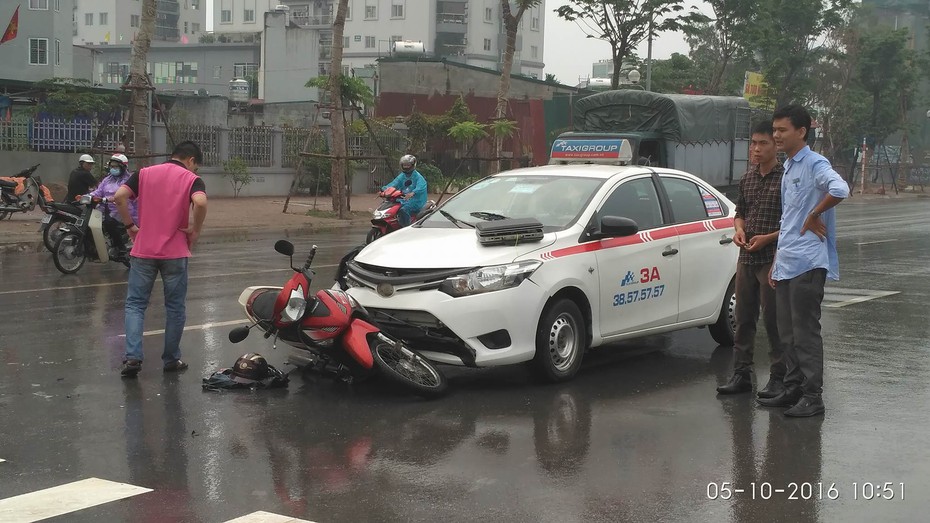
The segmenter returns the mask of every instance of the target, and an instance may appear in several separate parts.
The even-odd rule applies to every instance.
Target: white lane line
[[[898,239],[888,239],[884,240],[879,240],[875,241],[863,242],[856,243],[856,245],[862,246],[867,245],[879,244],[892,242],[899,241]]]
[[[221,322],[209,323],[198,325],[185,326],[184,331],[203,330],[207,330],[212,328],[219,327],[251,323],[249,319],[242,319],[240,320],[236,320]],[[162,329],[162,330],[143,331],[143,336],[147,336],[164,334],[166,330]],[[126,334],[120,334],[118,338],[125,338]]]
[[[7,523],[29,523],[67,514],[77,511],[153,491],[152,489],[94,478],[91,478],[75,482],[0,500],[0,521]]]
[[[0,459],[0,463],[4,462],[7,460],[3,459]]]
[[[19,290],[4,291],[0,291],[0,295],[29,293],[32,292],[57,291],[86,288],[106,287],[110,286],[127,285],[126,281],[117,282],[79,285],[66,287],[49,287]],[[217,274],[188,276],[188,280],[192,280],[233,276],[290,271],[293,269],[287,268],[271,269],[246,271]],[[338,264],[329,264],[325,265],[314,265],[313,269],[338,267]]]
[[[832,303],[825,305],[825,307],[834,308],[839,308],[854,304],[859,303],[897,294],[901,291],[860,291],[860,295],[847,300],[836,303]]]
[[[263,511],[259,511],[225,522],[226,523],[314,523],[310,521],[271,513]]]

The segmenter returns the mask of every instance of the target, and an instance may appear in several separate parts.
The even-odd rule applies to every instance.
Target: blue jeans
[[[162,359],[165,365],[181,358],[180,343],[186,320],[186,297],[188,281],[188,259],[184,258],[160,260],[132,257],[129,275],[127,296],[125,306],[126,360],[143,360],[143,338],[144,316],[149,303],[156,276],[160,273],[162,278],[165,298],[166,321],[164,347]]]

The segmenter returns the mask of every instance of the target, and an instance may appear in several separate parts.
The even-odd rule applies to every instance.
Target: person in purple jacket
[[[109,211],[109,218],[105,220],[103,225],[104,229],[114,240],[116,246],[124,251],[128,245],[128,236],[122,224],[116,205],[112,200],[118,189],[129,180],[131,174],[128,168],[129,164],[128,158],[123,154],[117,153],[110,158],[108,165],[108,173],[99,183],[95,190],[90,193],[91,197],[108,198],[111,202],[106,204]],[[130,201],[129,210],[134,222],[138,223],[137,205],[135,201]]]

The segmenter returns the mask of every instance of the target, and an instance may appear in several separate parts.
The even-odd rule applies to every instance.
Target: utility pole
[[[653,37],[653,22],[654,14],[650,17],[647,50],[646,79],[645,91],[651,91],[652,69],[652,59]]]

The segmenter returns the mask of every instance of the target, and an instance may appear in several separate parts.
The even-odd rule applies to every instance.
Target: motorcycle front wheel
[[[86,258],[83,246],[83,237],[76,233],[69,232],[61,234],[52,252],[53,260],[56,267],[59,271],[65,274],[73,274],[79,271],[85,262]]]
[[[366,245],[372,243],[383,235],[382,230],[374,226],[368,233],[366,237]]]
[[[52,219],[52,220],[43,231],[43,243],[50,252],[53,252],[56,244],[61,235],[60,227],[66,224],[64,221],[59,219]]]
[[[399,343],[392,343],[378,339],[372,351],[375,364],[383,376],[425,398],[434,398],[443,395],[448,387],[448,383],[444,375],[439,372],[430,362],[418,354],[401,348]]]

